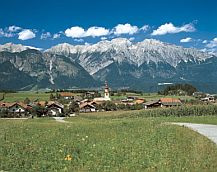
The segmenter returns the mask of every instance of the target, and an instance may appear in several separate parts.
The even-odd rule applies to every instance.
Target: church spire
[[[105,87],[104,94],[104,98],[110,100],[109,89],[107,81],[105,81]]]

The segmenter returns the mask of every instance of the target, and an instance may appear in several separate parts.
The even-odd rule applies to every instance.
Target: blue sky
[[[144,40],[146,38],[151,38],[187,47],[192,47],[212,51],[217,51],[217,0],[59,0],[1,0],[0,21],[0,45],[8,42],[19,43],[26,45],[37,47],[45,49],[57,44],[65,42],[76,44],[95,43],[105,39],[110,40],[117,37],[125,37],[135,42]]]

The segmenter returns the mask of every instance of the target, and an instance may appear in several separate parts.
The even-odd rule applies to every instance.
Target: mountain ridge
[[[217,72],[215,72],[217,67],[217,57],[211,54],[202,52],[196,49],[182,47],[152,39],[146,39],[141,42],[134,43],[124,38],[117,38],[110,41],[106,40],[92,45],[73,45],[66,43],[56,45],[44,51],[40,51],[28,48],[22,51],[22,47],[17,48],[15,45],[15,50],[11,48],[7,50],[12,52],[0,51],[0,64],[8,61],[18,70],[34,78],[35,84],[39,88],[58,88],[87,87],[89,88],[98,86],[105,81],[109,82],[111,87],[116,89],[124,87],[130,87],[128,88],[150,91],[158,91],[157,84],[160,82],[167,82],[178,83],[182,82],[193,83],[200,88],[206,90],[203,85],[211,81],[214,83],[207,89],[214,91],[217,84],[216,79],[217,81]],[[203,72],[205,71],[209,71],[209,73]],[[20,52],[14,52],[16,50]]]

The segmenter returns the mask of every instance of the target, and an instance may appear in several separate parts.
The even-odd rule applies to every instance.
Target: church
[[[94,98],[93,102],[94,101],[96,102],[107,101],[111,101],[110,94],[109,93],[109,89],[107,81],[105,81],[104,95],[104,97],[100,97]]]

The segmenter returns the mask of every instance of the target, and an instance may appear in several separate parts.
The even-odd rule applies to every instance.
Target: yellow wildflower
[[[72,160],[72,156],[71,155],[67,155],[65,158],[65,160],[69,161]]]

